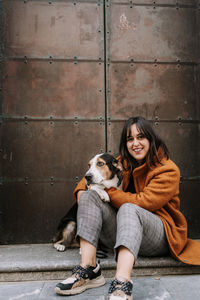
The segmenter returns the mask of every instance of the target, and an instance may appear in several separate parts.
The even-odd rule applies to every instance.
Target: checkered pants
[[[169,251],[168,244],[166,238],[163,224],[160,218],[154,214],[132,203],[126,203],[121,206],[118,211],[109,204],[102,201],[96,191],[89,190],[81,194],[78,207],[77,220],[77,236],[86,240],[96,247],[99,240],[109,249],[113,249],[117,250],[117,247],[124,246],[132,252],[136,261],[138,254],[142,256],[157,256],[166,255]]]

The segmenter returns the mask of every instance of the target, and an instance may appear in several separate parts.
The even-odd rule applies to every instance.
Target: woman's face
[[[148,139],[144,136],[144,134],[137,129],[136,124],[132,124],[130,130],[130,136],[128,136],[128,131],[127,134],[127,148],[130,155],[134,158],[140,163],[141,163],[146,156],[148,152],[150,147],[150,143]]]

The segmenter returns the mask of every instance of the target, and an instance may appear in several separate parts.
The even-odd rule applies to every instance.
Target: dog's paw
[[[61,252],[65,251],[66,247],[65,246],[61,244],[56,243],[54,244],[53,245],[53,246],[56,250]]]
[[[98,194],[100,196],[101,200],[105,202],[109,202],[110,200],[109,196],[105,190],[101,189],[95,187],[94,189]]]

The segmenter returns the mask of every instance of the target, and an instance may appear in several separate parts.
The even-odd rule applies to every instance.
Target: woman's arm
[[[174,168],[170,169],[168,167],[165,171],[165,166],[159,168],[160,171],[155,173],[149,181],[149,183],[145,186],[143,190],[133,194],[129,192],[120,191],[112,188],[107,191],[111,200],[112,205],[118,208],[123,204],[128,202],[133,203],[143,208],[153,212],[161,208],[165,205],[175,196],[179,195],[179,183],[180,175],[179,170]],[[135,188],[138,190],[138,187]]]

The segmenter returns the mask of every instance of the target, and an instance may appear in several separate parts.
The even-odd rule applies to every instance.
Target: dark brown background
[[[106,151],[117,154],[120,134],[124,121],[131,116],[141,115],[150,120],[157,131],[166,141],[171,152],[171,156],[180,168],[182,177],[181,187],[181,208],[187,218],[191,237],[200,238],[199,202],[200,184],[199,134],[200,130],[199,79],[199,54],[200,48],[199,27],[200,6],[199,1],[185,0],[129,1],[122,0],[100,1],[34,0],[2,0],[0,4],[1,22],[1,109],[2,113],[0,130],[1,142],[0,154],[1,162],[0,243],[28,243],[49,242],[59,220],[73,203],[72,192],[77,181],[84,175],[88,161],[94,154]]]

